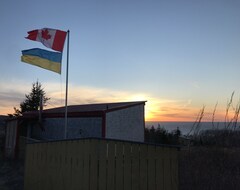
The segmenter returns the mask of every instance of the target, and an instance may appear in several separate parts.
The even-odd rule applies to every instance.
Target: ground
[[[2,158],[0,158],[0,189],[3,190],[23,190],[23,182],[24,170],[24,166],[23,161],[7,161]]]

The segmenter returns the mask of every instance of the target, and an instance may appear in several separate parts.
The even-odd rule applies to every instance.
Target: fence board
[[[132,183],[131,178],[132,173],[131,164],[131,156],[132,152],[131,152],[132,150],[130,145],[128,144],[130,143],[124,143],[124,190],[131,190]]]
[[[90,184],[89,180],[91,176],[88,174],[90,174],[89,169],[89,163],[90,165],[89,161],[90,147],[90,140],[84,140],[84,146],[83,150],[84,150],[83,170],[84,171],[83,176],[83,190],[89,190],[89,182]]]
[[[93,140],[90,140],[90,188],[88,189],[93,190],[97,190],[98,180],[98,142]]]
[[[47,164],[48,160],[48,143],[45,143],[41,144],[37,144],[40,145],[36,147],[36,151],[38,151],[40,148],[43,153],[43,161],[41,163],[40,167],[41,167],[39,171],[38,169],[38,173],[37,178],[40,179],[39,183],[36,184],[37,189],[41,189],[42,186],[44,188],[42,189],[47,189],[47,185],[48,173],[47,174],[48,170]],[[37,166],[37,164],[34,165]],[[43,175],[40,174],[42,173]]]
[[[80,153],[81,145],[82,143],[79,141],[73,141],[72,146],[74,151],[73,153],[72,160],[73,158],[72,164],[73,162],[72,169],[72,188],[73,190],[77,190],[83,188],[81,187],[82,181],[82,177],[81,179],[82,175],[81,175],[82,173],[80,168],[81,166],[80,161],[81,151]]]
[[[75,174],[73,172],[73,168],[75,165],[74,160],[74,156],[76,152],[76,150],[74,148],[74,141],[72,140],[70,141],[69,142],[69,143],[67,147],[68,153],[69,163],[68,161],[69,168],[68,166],[69,179],[68,177],[69,184],[68,188],[73,189],[73,177]]]
[[[60,159],[60,157],[62,149],[62,142],[56,142],[54,148],[55,155],[54,158],[53,163],[54,161],[54,168],[55,172],[54,173],[54,177],[55,179],[53,183],[54,183],[54,185],[55,189],[62,190],[63,188],[61,187],[63,187],[61,183],[61,181],[62,165]]]
[[[55,147],[57,146],[57,142],[56,144],[48,143],[50,155],[50,163],[48,167],[49,167],[49,184],[48,189],[50,190],[54,189],[55,185],[55,183],[57,183],[58,182],[55,176],[57,172],[57,166],[55,161],[55,157],[57,156]]]
[[[107,146],[106,142],[100,140],[99,143],[98,148],[99,146],[99,179],[98,177],[99,181],[98,182],[99,186],[99,190],[106,190],[107,184],[107,167],[106,163],[107,159]]]
[[[163,153],[164,157],[164,190],[172,190],[171,187],[171,163],[170,150],[168,148],[164,147],[164,155]]]
[[[109,141],[107,141],[108,145],[107,167],[107,190],[114,190],[115,188],[115,142]]]
[[[81,175],[79,177],[81,181],[81,185],[80,188],[81,186],[83,190],[83,186],[84,172],[84,159],[85,155],[84,148],[84,143],[86,142],[82,141],[81,141],[80,145],[80,149],[81,153],[79,156],[79,171],[82,173],[80,173]]]
[[[58,154],[59,165],[58,170],[59,171],[56,175],[59,181],[58,182],[57,187],[59,187],[55,189],[61,190],[65,190],[65,187],[66,189],[64,174],[65,176],[65,153],[66,155],[65,144],[66,146],[65,142],[59,142],[59,146],[56,146]]]
[[[26,149],[25,165],[24,183],[24,189],[30,189],[31,187],[31,181],[32,181],[31,177],[32,171],[31,172],[32,164],[32,155],[34,146],[27,146]]]
[[[156,159],[157,157],[156,164],[156,184],[157,182],[156,189],[159,190],[164,190],[164,167],[163,163],[164,165],[163,159],[164,149],[162,147],[158,147],[157,149],[156,147]]]
[[[132,169],[131,177],[132,181],[132,190],[139,190],[140,186],[139,185],[140,178],[139,171],[139,145],[137,144],[133,144],[131,145],[132,149],[131,165]]]
[[[178,152],[174,151],[175,150],[170,150],[171,152],[171,173],[172,179],[171,177],[172,181],[171,188],[173,190],[177,190],[178,188]]]
[[[155,190],[156,188],[156,166],[155,162],[156,163],[155,146],[150,146],[149,144],[148,149],[148,155],[147,153],[148,157],[148,189],[151,190]]]
[[[121,142],[116,142],[116,190],[123,190],[123,143]]]
[[[148,149],[147,146],[148,145],[141,145],[140,148],[140,174],[139,173],[140,177],[140,190],[147,190],[147,186],[148,186],[147,182],[148,178],[147,175],[148,177],[147,159],[147,154],[146,154]]]

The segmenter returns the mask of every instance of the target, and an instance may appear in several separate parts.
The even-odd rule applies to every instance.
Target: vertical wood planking
[[[33,144],[32,147],[30,144],[31,148],[30,161],[30,166],[29,170],[30,168],[30,173],[29,177],[31,181],[29,182],[30,186],[30,188],[34,186],[37,188],[38,188],[37,182],[36,180],[38,176],[38,173],[34,171],[36,171],[37,170],[33,167],[35,167],[35,158],[36,160],[35,156],[36,158],[35,152],[36,154],[36,149]],[[36,178],[33,176],[34,174],[36,177]]]
[[[48,189],[48,178],[49,174],[48,171],[49,173],[48,162],[49,157],[48,153],[49,153],[48,147],[48,143],[44,143],[40,144],[37,143],[36,145],[42,146],[41,147],[43,151],[44,157],[42,164],[42,168],[41,172],[43,172],[44,169],[44,171],[43,175],[37,177],[40,177],[40,181],[41,185],[43,188],[44,189]]]
[[[58,142],[56,142],[54,146],[55,152],[54,162],[55,174],[54,187],[59,190],[62,190],[63,188],[62,184],[61,183],[62,164],[62,159],[61,161],[62,157],[61,155],[62,149],[62,142],[60,141]]]
[[[84,171],[84,159],[85,155],[84,148],[84,141],[79,141],[79,149],[78,153],[79,151],[78,158],[78,170],[79,174],[78,179],[80,182],[80,184],[78,185],[80,185],[78,189],[83,189]]]
[[[140,182],[140,190],[147,190],[148,185],[147,183],[148,177],[147,179],[148,175],[147,160],[147,153],[148,149],[147,145],[141,145],[140,148],[140,180],[139,178]]]
[[[139,162],[139,145],[137,144],[133,144],[131,145],[132,147],[132,157],[131,161],[132,173],[131,179],[132,177],[132,190],[139,190],[140,186],[138,185],[140,185],[139,181],[140,183],[140,178],[139,167],[140,163]]]
[[[50,155],[49,162],[49,186],[48,186],[49,188],[48,189],[50,190],[54,188],[55,186],[56,181],[57,183],[56,178],[56,176],[55,178],[57,170],[56,169],[56,164],[55,160],[56,154],[55,149],[57,142],[53,142],[55,143],[48,143]]]
[[[107,164],[106,166],[107,158],[107,144],[105,140],[100,140],[99,143],[98,148],[99,146],[99,171],[98,186],[99,184],[98,188],[100,188],[97,190],[106,190],[107,184]]]
[[[90,176],[89,174],[90,178],[90,188],[88,189],[93,190],[97,190],[98,180],[98,149],[99,151],[98,146],[98,140],[92,139],[94,140],[90,140]]]
[[[89,190],[89,178],[90,178],[89,174],[90,174],[89,170],[89,166],[90,162],[89,161],[90,148],[89,144],[90,146],[90,140],[84,140],[84,148],[83,146],[84,153],[83,168],[84,173],[83,174],[83,190]]]
[[[58,190],[64,190],[65,188],[65,182],[64,177],[65,167],[64,165],[65,161],[64,157],[65,159],[65,142],[61,141],[59,142],[59,146],[57,146],[58,158],[58,172],[59,170],[58,174],[57,172],[58,184],[57,183]]]
[[[107,141],[108,145],[107,167],[107,190],[114,190],[115,188],[115,173],[116,175],[115,170],[115,142],[113,141]]]
[[[26,145],[25,159],[25,163],[24,166],[25,164],[24,175],[24,189],[27,190],[29,189],[29,185],[28,183],[29,181],[28,177],[29,179],[30,171],[30,165],[29,161],[30,163],[29,152],[30,152],[29,145]]]
[[[164,149],[164,190],[171,190],[171,164],[170,149],[166,147],[162,148]]]
[[[46,184],[45,188],[46,190],[50,190],[52,186],[52,174],[53,176],[52,171],[52,150],[51,146],[52,148],[52,143],[46,143],[47,145],[47,161],[45,166],[46,174],[47,178],[45,180]]]
[[[80,174],[79,167],[79,147],[80,141],[73,141],[72,143],[72,147],[74,151],[72,157],[72,170],[71,168],[72,176],[72,190],[75,190],[80,189],[81,183],[81,179],[79,178]]]
[[[157,148],[156,146],[156,160],[157,158],[156,163],[156,189],[159,190],[164,190],[164,165],[163,167],[164,161],[163,163],[164,152],[163,148],[158,146]]]
[[[67,160],[66,156],[67,152],[67,141],[62,141],[61,159],[61,168],[60,179],[61,179],[60,183],[62,183],[62,189],[65,190],[67,189],[67,179],[65,178],[67,171]]]
[[[72,182],[73,176],[74,174],[72,173],[73,161],[73,157],[75,150],[73,148],[73,140],[69,140],[71,141],[67,141],[67,145],[66,149],[67,153],[66,152],[67,162],[67,171],[66,175],[68,176],[64,176],[67,178],[67,185],[68,189],[72,189]]]
[[[116,142],[116,190],[123,190],[123,143],[121,142]]]
[[[47,159],[45,165],[44,169],[45,168],[46,175],[45,173],[46,178],[43,180],[46,181],[46,185],[45,188],[46,190],[50,190],[51,188],[51,175],[52,177],[51,170],[51,160],[50,160],[52,156],[51,147],[51,143],[47,142],[49,143],[46,143],[47,149],[46,148],[47,152]]]
[[[178,190],[178,153],[176,148],[165,147],[117,141],[91,139],[93,140],[75,140],[51,142],[31,144],[27,145],[25,168],[24,185],[24,190],[41,189],[75,190],[79,189],[84,190],[133,190],[137,189],[144,190]]]
[[[132,149],[130,143],[123,143],[124,145],[124,190],[131,190],[132,181],[131,180],[132,171],[131,166],[131,151]]]
[[[156,160],[155,150],[155,146],[151,145],[149,145],[148,148],[148,189],[151,190],[155,190],[156,188]]]
[[[31,171],[32,165],[33,159],[32,161],[33,148],[29,143],[26,147],[25,167],[24,178],[24,188],[25,190],[29,190],[31,189],[31,185],[32,179],[31,180],[32,173],[32,169]]]
[[[171,182],[172,186],[171,184],[171,189],[173,190],[177,190],[178,188],[178,151],[177,151],[173,149],[171,149],[171,180],[172,178]]]
[[[34,185],[38,190],[39,188],[39,184],[38,182],[40,174],[39,176],[39,174],[40,172],[37,167],[37,158],[38,146],[35,146],[33,150],[32,161],[31,171],[31,175],[36,175],[36,179],[35,177],[31,177],[32,179],[32,185]]]

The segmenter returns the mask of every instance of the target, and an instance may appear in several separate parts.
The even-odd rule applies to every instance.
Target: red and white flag
[[[34,41],[38,41],[40,42],[47,47],[57,51],[62,52],[63,50],[65,40],[67,32],[59,30],[47,28],[42,28],[44,29],[33,30],[28,32],[28,36],[26,38]]]

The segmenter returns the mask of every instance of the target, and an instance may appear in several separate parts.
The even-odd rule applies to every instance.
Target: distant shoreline
[[[177,129],[178,127],[182,133],[184,135],[188,134],[193,126],[195,122],[188,122],[190,121],[185,122],[179,121],[181,122],[175,122],[157,121],[146,121],[145,123],[145,127],[149,128],[153,126],[154,128],[158,128],[159,126],[165,129],[170,132]],[[225,126],[225,122],[213,122],[215,123],[209,122],[201,122],[200,127],[200,131],[204,130],[217,129],[223,129]],[[238,121],[237,127],[239,130],[240,126],[240,124]],[[214,123],[214,127],[213,125]]]

